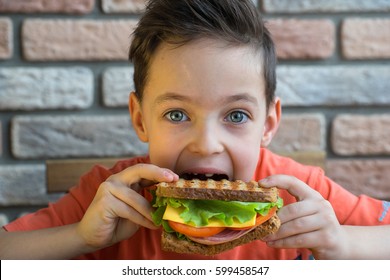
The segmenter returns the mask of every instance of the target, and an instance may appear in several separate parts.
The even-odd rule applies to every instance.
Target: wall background
[[[46,195],[45,160],[56,158],[121,157],[144,153],[146,147],[139,143],[131,128],[127,110],[127,98],[132,86],[132,66],[126,61],[131,32],[144,7],[145,0],[59,0],[55,1],[33,0],[0,0],[0,225],[9,222],[23,213],[42,207],[60,195]],[[267,20],[277,46],[279,61],[277,94],[282,97],[284,118],[278,135],[271,146],[276,152],[301,151],[326,151],[326,171],[329,176],[356,194],[366,194],[383,199],[390,200],[390,0],[361,1],[357,0],[268,0],[254,1]]]

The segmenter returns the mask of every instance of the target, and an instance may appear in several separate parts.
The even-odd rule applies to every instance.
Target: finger
[[[259,184],[264,187],[276,187],[280,189],[285,189],[299,201],[310,198],[322,198],[320,194],[314,190],[309,186],[300,180],[292,176],[284,175],[272,175],[268,177],[259,181]]]
[[[108,182],[104,182],[101,187],[106,189],[110,194],[126,204],[133,209],[139,212],[143,217],[152,222],[151,214],[153,211],[153,209],[148,200],[147,200],[141,195],[136,191],[130,188],[127,188],[119,185],[111,184]]]
[[[320,211],[324,201],[323,199],[319,201],[320,200],[314,199],[316,200],[309,200],[301,201],[294,203],[286,205],[279,210],[278,210],[277,214],[280,219],[282,224],[288,222],[297,218],[316,214]]]
[[[317,231],[323,228],[325,225],[322,219],[319,219],[319,215],[311,215],[309,216],[301,217],[282,224],[278,231],[274,234],[268,236],[263,240],[267,241],[283,239],[288,237],[306,233]]]
[[[332,231],[334,227],[339,225],[338,221],[333,209],[328,201],[323,200],[319,202],[314,201],[310,201],[300,202],[286,206],[285,212],[281,213],[282,219],[284,220],[278,232],[273,235],[268,236],[263,240],[275,240],[303,233],[318,231],[325,232],[330,230]],[[290,212],[288,208],[295,207],[296,205],[300,205],[308,209],[303,212],[298,211],[296,217],[297,218],[292,218],[294,216],[290,216]],[[292,217],[288,220],[286,220],[286,217]],[[314,203],[315,207],[309,206]],[[307,204],[309,207],[304,206]],[[305,215],[301,214],[305,213]]]
[[[276,240],[268,241],[266,243],[269,247],[278,248],[313,248],[318,246],[318,243],[321,238],[320,237],[321,234],[318,234],[318,232],[307,232],[309,233],[305,233],[284,238]]]
[[[115,215],[122,218],[132,222],[133,223],[151,229],[156,229],[160,227],[155,226],[153,222],[143,215],[137,210],[130,206],[125,203],[120,203],[113,210]]]
[[[109,177],[107,180],[116,184],[127,185],[125,186],[131,187],[132,185],[141,181],[140,185],[145,186],[152,184],[154,182],[170,182],[178,180],[179,176],[172,171],[168,169],[159,167],[155,165],[147,164],[137,164]]]

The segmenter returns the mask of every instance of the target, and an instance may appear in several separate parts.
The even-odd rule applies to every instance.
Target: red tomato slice
[[[224,227],[196,227],[184,224],[171,221],[168,221],[169,226],[174,230],[185,235],[195,237],[207,237],[215,235],[221,232],[226,228]]]
[[[255,224],[254,226],[242,227],[244,228],[236,227],[229,227],[229,229],[234,230],[246,230],[259,225],[265,222],[271,218],[276,212],[277,211],[277,207],[274,207],[270,209],[269,212],[266,216],[263,216],[259,214],[257,215]]]

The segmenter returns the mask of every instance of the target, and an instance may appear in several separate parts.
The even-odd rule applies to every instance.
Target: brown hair
[[[273,42],[269,32],[265,26],[259,13],[253,3],[249,0],[150,0],[142,17],[133,33],[133,38],[129,53],[129,59],[134,63],[134,84],[137,97],[141,103],[144,88],[148,78],[148,71],[151,58],[159,45],[163,42],[179,46],[201,38],[211,38],[223,41],[229,44],[247,45],[260,52],[262,61],[264,78],[266,83],[266,96],[267,108],[274,99],[276,84],[276,56]]]

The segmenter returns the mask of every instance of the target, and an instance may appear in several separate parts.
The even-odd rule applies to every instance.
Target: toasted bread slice
[[[257,202],[277,202],[278,194],[277,188],[264,188],[254,181],[246,182],[238,180],[234,181],[223,180],[219,181],[215,181],[211,179],[204,181],[197,179],[189,180],[179,179],[178,181],[170,183],[160,183],[155,186],[157,186],[156,195],[163,197],[168,197],[186,199],[219,200],[230,201]]]

